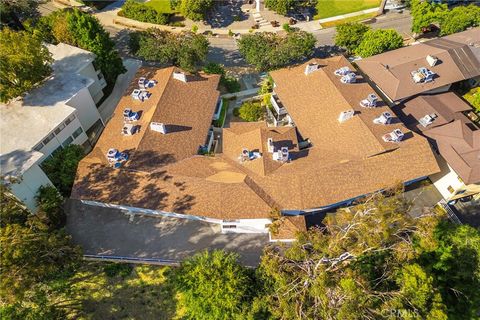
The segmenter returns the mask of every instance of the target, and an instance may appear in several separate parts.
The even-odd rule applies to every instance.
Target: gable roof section
[[[460,37],[444,37],[390,51],[360,60],[356,62],[362,71],[393,101],[404,99],[417,94],[421,93],[480,75],[480,62],[477,47],[474,45],[458,42]],[[428,83],[414,83],[410,73],[421,67],[425,67],[436,73],[434,80]],[[432,67],[427,63],[426,58],[429,54],[439,59],[439,63]],[[471,31],[480,32],[480,27]]]

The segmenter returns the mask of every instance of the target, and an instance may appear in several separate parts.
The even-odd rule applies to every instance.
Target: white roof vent
[[[437,114],[433,113],[432,114],[426,115],[419,120],[419,122],[423,127],[427,127],[428,125],[432,124],[437,117]]]
[[[399,129],[395,129],[395,130],[382,136],[383,140],[386,142],[392,142],[396,143],[400,142],[403,138],[404,137],[404,133]]]
[[[412,71],[411,74],[412,78],[415,83],[427,83],[433,81],[435,74],[434,72],[424,67],[422,67],[417,70]]]
[[[173,72],[173,78],[175,79],[186,83],[187,81],[187,77],[185,73],[181,72]]]
[[[389,112],[383,112],[379,117],[374,119],[373,122],[376,124],[381,124],[385,125],[390,123],[393,118],[392,114]]]
[[[426,59],[428,63],[431,67],[434,67],[438,62],[438,58],[436,56],[428,55],[427,55]]]
[[[352,72],[351,72],[341,77],[340,81],[345,84],[354,83],[356,82],[356,74]]]
[[[316,63],[309,63],[305,68],[305,72],[304,70],[305,75],[308,75],[314,72],[315,71],[316,71],[321,67]]]
[[[163,123],[151,122],[150,125],[150,129],[153,131],[159,132],[163,134],[166,134],[167,132],[166,127]]]
[[[269,153],[273,153],[274,151],[274,147],[273,140],[272,138],[268,138],[267,141],[267,148]]]
[[[351,110],[344,111],[340,113],[338,120],[341,124],[342,123],[348,120],[354,116],[355,111],[353,109],[349,109]]]

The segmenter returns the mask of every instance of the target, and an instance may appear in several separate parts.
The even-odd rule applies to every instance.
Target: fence
[[[451,208],[446,201],[447,200],[442,199],[438,204],[445,210],[448,216],[451,221],[458,224],[462,224],[462,223],[458,217]]]
[[[87,260],[103,261],[116,262],[128,263],[147,264],[152,264],[170,266],[179,266],[180,262],[176,260],[163,259],[155,258],[143,258],[131,257],[115,256],[93,255],[89,255],[87,254],[82,257]]]

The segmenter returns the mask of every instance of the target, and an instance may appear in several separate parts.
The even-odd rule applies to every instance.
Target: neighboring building
[[[23,175],[23,179],[20,184],[12,185],[12,192],[31,209],[35,210],[35,201],[33,197],[39,185],[51,183],[38,165],[55,151],[72,143],[82,145],[89,149],[103,128],[103,124],[96,106],[103,96],[103,89],[106,84],[100,71],[95,70],[93,64],[95,57],[93,53],[68,45],[62,43],[47,46],[54,59],[52,66],[53,74],[38,87],[32,90],[23,97],[7,104],[0,104],[0,136],[2,141],[0,149],[2,167],[1,172],[2,176]],[[15,163],[16,170],[12,170],[11,163]]]
[[[464,80],[469,80],[473,86],[480,82],[480,27],[459,33],[401,48],[363,59],[356,62],[359,67],[386,97],[392,102],[400,102],[410,97],[423,93],[437,93],[449,91],[451,84]]]
[[[441,172],[430,177],[436,187],[446,200],[451,200],[475,194],[480,193],[480,125],[470,119],[479,119],[474,113],[470,105],[465,102],[455,94],[451,92],[438,94],[418,96],[393,109],[397,113],[407,126],[413,130],[421,133],[430,139],[435,148],[442,157],[438,157]]]
[[[342,67],[354,68],[344,57],[337,57],[271,72],[275,85],[276,102],[282,106],[282,117],[289,117],[282,127],[268,127],[265,122],[238,122],[223,130],[222,141],[223,153],[212,156],[202,156],[208,149],[211,139],[210,127],[219,97],[217,89],[219,76],[202,74],[191,78],[175,72],[173,67],[159,70],[141,69],[92,152],[80,162],[72,197],[90,205],[112,207],[139,213],[200,220],[221,225],[222,232],[253,233],[268,233],[272,208],[280,209],[282,214],[300,216],[283,220],[285,228],[271,240],[286,240],[293,238],[295,230],[304,230],[306,224],[302,215],[311,212],[327,210],[351,203],[360,197],[383,189],[399,182],[408,183],[420,180],[439,171],[434,155],[426,139],[407,129],[381,100],[377,99],[375,108],[360,107],[374,90],[362,79],[354,83],[344,83],[333,72]],[[156,81],[156,85],[147,89],[152,96],[143,102],[129,96],[138,86],[139,76]],[[125,127],[129,133],[131,126],[140,126],[140,131],[132,135],[121,134]],[[137,119],[137,112],[141,114],[138,120],[125,122],[124,114]]]

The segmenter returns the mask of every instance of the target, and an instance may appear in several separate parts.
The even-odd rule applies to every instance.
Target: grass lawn
[[[375,12],[373,13],[369,13],[356,16],[338,20],[336,20],[329,22],[322,23],[321,25],[323,28],[327,28],[334,27],[340,24],[350,22],[356,22],[372,18],[376,16],[378,14]]]
[[[170,2],[170,0],[157,0],[143,1],[139,0],[139,2],[142,2],[148,6],[149,6],[155,9],[160,13],[175,13],[175,11],[171,9]]]
[[[464,99],[466,100],[473,106],[477,113],[480,113],[480,87],[477,87],[472,89],[463,96]]]
[[[109,264],[93,262],[87,262],[76,275],[77,281],[74,286],[79,295],[78,299],[82,301],[84,313],[78,319],[140,319],[145,320],[152,319],[178,319],[182,317],[181,310],[177,310],[176,299],[171,287],[165,283],[165,274],[171,270],[167,267],[140,265],[133,266],[118,264]]]
[[[317,13],[313,19],[321,19],[344,14],[355,12],[372,8],[378,7],[382,0],[318,0],[316,7]]]

